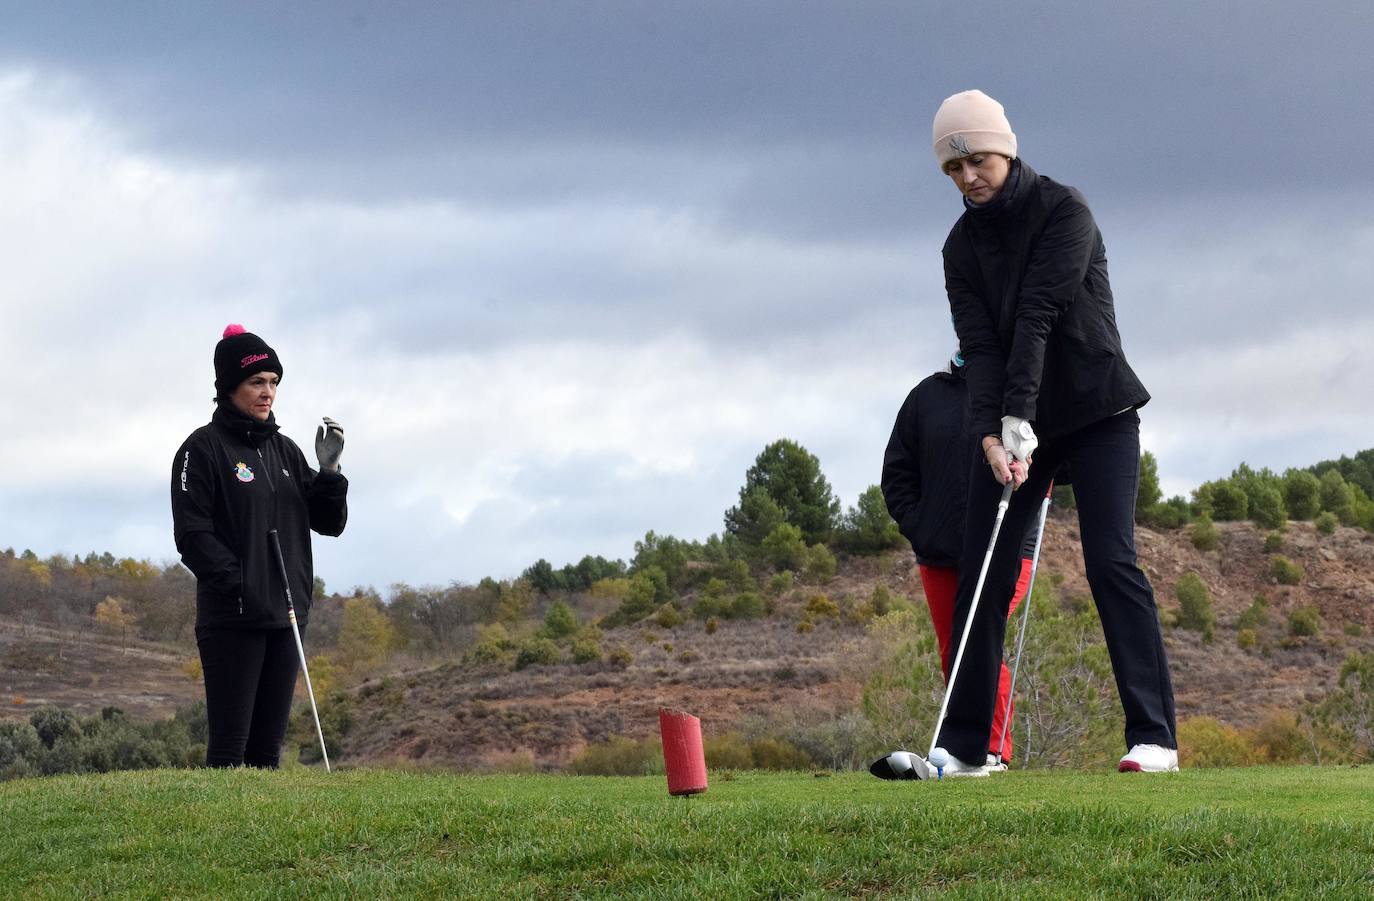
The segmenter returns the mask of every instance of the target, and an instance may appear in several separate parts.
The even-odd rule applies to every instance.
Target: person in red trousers
[[[969,428],[968,399],[962,358],[956,351],[947,367],[923,380],[909,394],[899,412],[884,456],[881,487],[890,514],[916,553],[921,580],[937,638],[946,682],[954,655],[953,622],[959,575],[958,562],[963,551],[965,511],[968,488],[967,461],[978,443]],[[987,768],[1002,771],[1014,748],[1007,717],[1010,673],[1003,663],[987,754]],[[1014,614],[1029,587],[1037,529],[1029,528],[1023,543],[1020,570],[1007,616]]]

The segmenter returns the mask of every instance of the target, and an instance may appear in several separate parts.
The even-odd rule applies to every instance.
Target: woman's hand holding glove
[[[318,427],[315,440],[315,450],[321,471],[337,472],[339,468],[339,460],[344,447],[344,431],[342,426],[328,417],[323,417],[323,425]]]

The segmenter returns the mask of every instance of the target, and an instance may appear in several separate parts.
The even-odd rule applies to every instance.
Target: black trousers
[[[280,749],[288,725],[298,668],[298,654],[290,628],[263,630],[210,629],[197,635],[206,691],[208,732],[207,767],[249,766],[263,768],[277,768],[280,758]]]
[[[1079,522],[1087,579],[1099,614],[1125,716],[1125,746],[1143,743],[1177,747],[1173,690],[1151,585],[1138,566],[1134,538],[1134,512],[1139,476],[1139,417],[1129,410],[1042,445],[1035,453],[1029,479],[1013,494],[998,540],[938,744],[962,761],[982,762],[988,746],[1009,606],[1020,567],[1020,540],[1036,516],[1052,477],[1064,461],[1069,463]],[[965,537],[954,616],[955,636],[963,634],[1002,490],[980,454],[974,461],[970,478]]]

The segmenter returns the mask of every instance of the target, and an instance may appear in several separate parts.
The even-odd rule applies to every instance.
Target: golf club
[[[1035,581],[1049,506],[1050,507],[1054,481],[1051,481],[1041,507],[1030,575],[1025,595],[1021,601],[1024,607],[1019,628],[1014,659],[1003,720],[1002,739],[998,751],[997,760],[1002,763],[1005,759],[1005,750],[1010,730],[1011,707],[1030,613],[1030,600]]]
[[[941,727],[946,714],[960,663],[976,612],[997,539],[1011,499],[1014,483],[1010,481],[1005,485],[999,501],[995,520],[988,546],[976,585],[972,603],[952,667],[933,734],[929,753],[925,758],[904,749],[894,752],[872,763],[869,770],[873,775],[886,779],[924,779],[934,776],[942,779],[944,761],[938,767],[929,760],[936,748]]]
[[[977,612],[983,588],[1000,530],[1012,496],[1014,481],[1009,480],[1005,485],[999,501],[994,525],[975,588],[971,604],[953,663],[951,667],[949,678],[932,736],[928,758],[936,749],[941,728],[946,715],[972,625]]]
[[[305,655],[293,603],[286,569],[277,531],[273,529],[267,533],[276,558],[284,589],[288,616],[297,649],[302,672],[304,676],[324,763],[327,773],[331,770]]]

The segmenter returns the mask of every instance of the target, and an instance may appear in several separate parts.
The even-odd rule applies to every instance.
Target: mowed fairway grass
[[[1161,775],[1014,772],[980,780],[893,783],[862,774],[714,775],[709,793],[688,799],[668,798],[663,778],[433,775],[388,771],[154,771],[0,782],[0,897],[386,897],[548,898],[591,897],[697,898],[918,897],[983,898],[1368,898],[1374,895],[1374,767],[1207,770]]]

